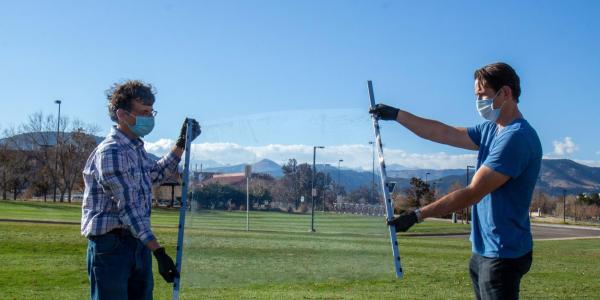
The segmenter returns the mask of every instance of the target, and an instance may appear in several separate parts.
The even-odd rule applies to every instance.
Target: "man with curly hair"
[[[155,94],[151,85],[135,80],[130,80],[115,85],[107,92],[109,116],[116,124],[105,139],[98,145],[87,160],[83,173],[85,188],[82,206],[81,234],[88,238],[87,261],[89,279],[91,287],[91,299],[152,299],[153,281],[151,252],[155,256],[161,276],[168,282],[173,282],[178,273],[173,261],[158,242],[152,231],[150,220],[152,197],[152,186],[159,184],[172,172],[176,171],[186,144],[187,118],[182,127],[176,145],[169,154],[156,161],[150,158],[145,150],[142,138],[152,131],[156,113],[153,109]],[[200,125],[193,119],[192,140],[201,134]]]

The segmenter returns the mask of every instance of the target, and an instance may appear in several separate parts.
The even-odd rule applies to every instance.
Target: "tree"
[[[416,177],[412,177],[410,181],[410,186],[405,190],[407,205],[409,209],[412,209],[424,206],[434,201],[434,196],[433,192],[430,188],[429,184]]]
[[[49,175],[48,175],[50,171],[46,168],[42,167],[33,172],[32,181],[30,187],[32,196],[40,197],[40,196],[44,198],[44,202],[46,202],[48,193],[52,190],[52,182]]]
[[[66,117],[60,117],[60,131],[58,136],[55,131],[57,121],[53,115],[45,115],[41,112],[30,115],[27,122],[12,136],[17,136],[24,141],[20,141],[18,147],[23,150],[31,152],[37,172],[44,175],[43,179],[37,175],[34,184],[38,192],[44,191],[46,192],[53,191],[55,183],[60,194],[59,201],[63,201],[66,194],[70,203],[73,189],[83,187],[83,180],[81,174],[86,160],[96,145],[94,134],[99,130],[96,126],[84,123],[76,119],[72,121]],[[46,185],[51,185],[46,189]]]
[[[396,214],[400,214],[401,212],[409,210],[411,208],[408,206],[408,202],[405,193],[395,192],[391,195],[393,201],[393,205],[394,213]]]
[[[41,111],[33,114],[29,115],[28,120],[25,124],[21,125],[18,131],[14,132],[11,136],[21,139],[18,143],[17,148],[32,152],[37,170],[43,170],[45,175],[49,177],[43,179],[37,178],[37,184],[44,185],[45,181],[49,181],[51,185],[50,189],[54,190],[54,185],[59,186],[59,173],[57,168],[59,157],[59,148],[60,142],[58,137],[55,133],[57,121],[53,115],[44,115]],[[61,122],[60,127],[64,129],[67,121],[66,118],[61,118]]]
[[[315,199],[315,203],[316,207],[321,207],[325,208],[325,204],[328,203],[331,207],[335,199],[335,195],[333,191],[332,184],[332,180],[331,176],[327,173],[321,172],[316,172],[315,176],[315,180],[314,187],[317,191],[317,195]]]
[[[31,152],[24,149],[14,133],[15,129],[8,129],[5,133],[6,138],[4,140],[2,159],[4,161],[3,166],[3,199],[6,199],[6,192],[11,191],[13,200],[15,200],[28,185],[33,174],[35,165],[31,159]]]
[[[540,191],[542,190],[538,190],[533,193],[532,197],[532,201],[530,207],[531,211],[537,212],[539,208],[540,213],[549,213],[552,208],[552,204],[548,195],[542,192]]]
[[[7,183],[7,179],[9,168],[8,170],[9,156],[9,151],[6,143],[1,143],[0,146],[0,175],[2,175],[2,179],[0,183],[0,185],[2,189],[2,199],[5,200],[7,199],[7,192],[8,188]]]
[[[278,201],[288,203],[298,209],[300,205],[300,198],[310,199],[311,194],[312,172],[312,167],[305,163],[299,165],[295,159],[290,159],[282,168],[284,175],[277,183],[273,191],[274,198]]]
[[[349,193],[348,197],[347,197],[350,203],[363,204],[368,203],[370,199],[371,195],[371,191],[370,184],[368,185],[364,185]],[[374,197],[378,202],[372,204],[383,204],[382,201],[381,195],[378,189],[374,189]]]
[[[273,198],[271,192],[272,187],[275,183],[275,179],[271,176],[267,174],[252,174],[252,176],[249,185],[249,194],[251,203],[258,204],[269,204]]]
[[[66,192],[68,201],[71,202],[72,196],[72,192],[75,187],[79,188],[83,188],[84,183],[81,173],[90,154],[96,146],[95,138],[90,133],[95,131],[94,127],[89,127],[85,130],[81,123],[75,122],[74,125],[78,127],[68,135],[65,136],[61,149],[59,159],[59,164],[62,175],[62,183],[61,202],[64,197],[64,193]]]
[[[8,163],[8,167],[11,171],[7,173],[7,188],[12,192],[13,196],[13,200],[16,200],[17,198],[30,182],[29,179],[32,172],[30,161],[28,161],[27,153],[23,151],[14,151],[10,157],[10,162]]]
[[[600,205],[600,198],[598,193],[581,193],[577,195],[577,201],[583,204],[588,205]]]
[[[245,205],[245,201],[246,197],[244,193],[237,189],[229,185],[224,185],[217,183],[211,183],[192,193],[192,199],[197,202],[197,207],[200,208],[223,209],[227,208],[231,205],[238,207],[241,205]]]

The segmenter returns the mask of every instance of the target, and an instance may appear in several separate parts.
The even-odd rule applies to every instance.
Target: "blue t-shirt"
[[[473,142],[479,146],[477,169],[483,164],[495,171],[511,177],[508,181],[496,190],[482,198],[472,209],[472,227],[470,239],[472,243],[472,251],[482,256],[496,258],[514,258],[522,256],[532,250],[533,245],[528,212],[534,188],[540,170],[542,155],[542,148],[538,135],[525,119],[517,119],[507,126],[501,129],[494,122],[485,122],[474,127],[468,128],[468,133]]]

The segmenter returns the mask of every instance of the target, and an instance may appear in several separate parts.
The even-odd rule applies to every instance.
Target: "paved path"
[[[600,227],[553,224],[548,224],[532,223],[531,227],[532,231],[533,239],[538,241],[547,240],[560,240],[583,239],[596,238],[600,239]],[[463,238],[469,238],[469,233],[459,233],[455,234],[406,234],[406,236],[423,237],[440,237]],[[439,219],[442,220],[449,221],[445,219]]]
[[[566,225],[542,224],[531,224],[533,239],[537,241],[550,240],[561,240],[584,239],[591,239],[593,238],[600,239],[600,228],[580,226]],[[469,239],[469,233],[464,233],[460,234],[407,234],[407,236],[424,237],[439,237],[462,238]]]
[[[591,238],[600,238],[600,228],[589,227],[579,226],[559,225],[547,224],[531,224],[532,232],[534,240],[566,240],[570,239]]]

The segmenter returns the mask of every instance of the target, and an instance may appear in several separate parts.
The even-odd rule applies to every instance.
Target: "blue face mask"
[[[143,137],[147,135],[153,130],[154,126],[154,117],[152,116],[135,116],[136,121],[134,126],[127,124],[127,125],[132,132],[139,137]]]
[[[483,118],[487,120],[492,122],[496,122],[500,114],[502,107],[494,109],[493,107],[493,103],[499,92],[499,90],[494,96],[493,98],[487,99],[478,99],[476,102],[476,106],[479,113]]]

